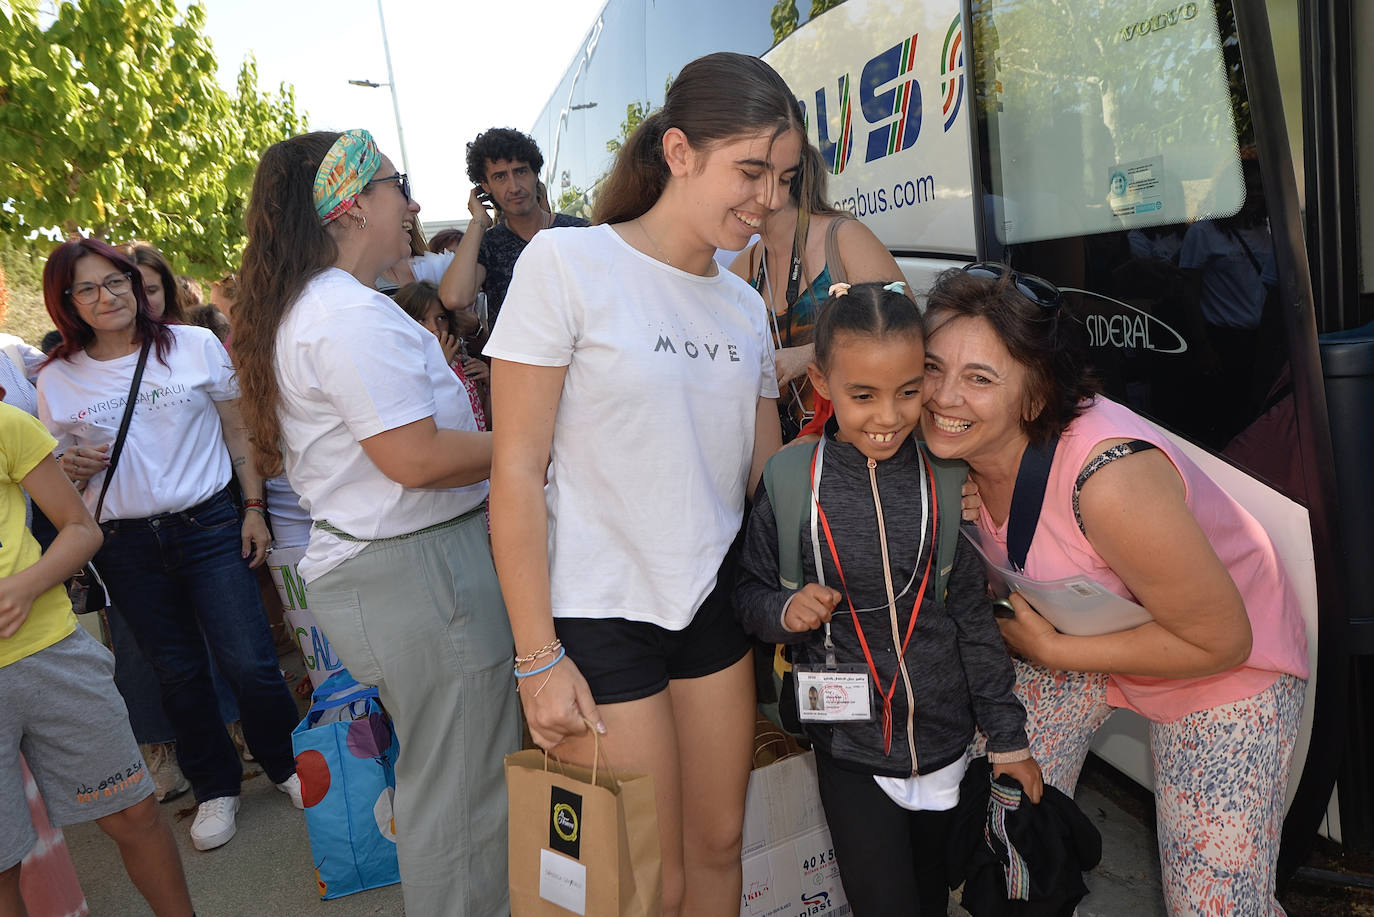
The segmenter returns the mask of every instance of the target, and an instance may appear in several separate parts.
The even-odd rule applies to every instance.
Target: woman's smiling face
[[[1024,427],[1029,405],[1026,368],[1016,361],[988,321],[980,317],[944,318],[939,315],[931,316],[932,331],[926,342],[923,431],[929,448],[939,457],[964,459],[977,468],[977,460],[1023,449],[1028,440]]]
[[[800,164],[803,137],[798,130],[789,130],[776,134],[770,129],[728,140],[707,150],[692,151],[686,175],[682,178],[693,206],[690,216],[692,226],[702,239],[717,247],[732,250],[743,249],[754,234],[760,232],[765,219],[787,203],[789,185]]]
[[[99,254],[88,253],[76,261],[73,271],[72,292],[72,303],[78,315],[97,335],[125,331],[133,324],[137,313],[137,303],[126,271]],[[123,280],[122,293],[112,294],[104,284]],[[78,295],[90,302],[77,302]]]

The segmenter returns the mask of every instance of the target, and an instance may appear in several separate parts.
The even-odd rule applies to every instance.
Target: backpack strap
[[[826,265],[829,271],[832,283],[847,283],[847,274],[840,254],[837,233],[841,225],[853,218],[846,215],[837,215],[831,222],[827,230],[825,250]]]
[[[948,579],[952,570],[962,516],[962,486],[968,475],[968,466],[963,460],[938,458],[929,452],[924,443],[919,443],[920,448],[928,460],[933,471],[934,485],[940,523],[936,535],[935,594],[941,603],[945,601]]]
[[[814,443],[803,446],[789,446],[774,454],[765,465],[763,479],[775,519],[778,535],[779,580],[783,588],[793,590],[801,589],[803,576],[800,531],[809,506],[810,490],[810,463],[816,447]]]

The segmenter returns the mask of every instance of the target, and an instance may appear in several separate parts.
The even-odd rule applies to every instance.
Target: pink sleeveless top
[[[1240,591],[1253,633],[1251,654],[1243,665],[1208,677],[1175,679],[1124,675],[1109,676],[1108,703],[1132,709],[1151,720],[1165,722],[1205,709],[1253,696],[1271,685],[1281,672],[1307,678],[1308,666],[1304,626],[1295,595],[1266,532],[1258,522],[1145,419],[1109,399],[1100,396],[1061,436],[1052,466],[1042,512],[1026,564],[1026,573],[1036,579],[1050,580],[1085,574],[1116,594],[1134,599],[1128,589],[1091,546],[1077,525],[1072,508],[1073,485],[1083,465],[1098,452],[1096,445],[1110,439],[1141,439],[1160,448],[1183,477],[1187,504]],[[1006,525],[996,527],[984,509],[978,524],[1006,547]]]

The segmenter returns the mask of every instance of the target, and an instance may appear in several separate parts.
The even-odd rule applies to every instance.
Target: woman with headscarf
[[[410,198],[408,181],[363,130],[302,134],[268,148],[258,168],[247,216],[248,231],[235,324],[237,358],[249,430],[264,474],[285,473],[315,522],[299,570],[307,585],[308,608],[348,669],[360,682],[375,685],[397,728],[402,751],[396,764],[395,826],[406,911],[415,914],[508,914],[504,757],[519,747],[519,721],[510,673],[513,641],[488,547],[485,508],[492,451],[490,435],[477,430],[469,400],[445,359],[437,339],[371,286],[379,274],[407,256],[418,204]]]

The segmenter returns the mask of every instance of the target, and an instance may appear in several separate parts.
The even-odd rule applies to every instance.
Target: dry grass
[[[0,330],[20,337],[36,347],[45,333],[54,328],[43,304],[41,285],[42,259],[33,257],[24,252],[0,249],[0,266],[3,270],[3,288],[8,292],[8,309],[0,326]]]

